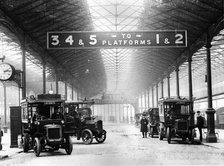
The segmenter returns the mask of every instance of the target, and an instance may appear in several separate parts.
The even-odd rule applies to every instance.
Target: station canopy
[[[46,62],[48,80],[54,80],[56,71],[61,81],[67,80],[75,86],[82,89],[82,91],[86,97],[90,97],[104,93],[120,93],[128,95],[135,95],[140,93],[167,76],[178,66],[186,69],[188,56],[193,54],[193,63],[192,68],[197,70],[198,74],[204,71],[198,66],[204,64],[206,52],[205,46],[207,32],[212,38],[212,61],[219,66],[223,66],[223,53],[224,49],[223,38],[223,19],[224,4],[223,0],[119,0],[31,0],[0,0],[0,16],[1,43],[0,47],[2,51],[1,56],[5,55],[6,59],[19,68],[21,68],[21,58],[22,52],[20,48],[25,48],[26,52],[27,65],[33,66],[28,71],[29,78],[37,81],[37,77],[42,77],[43,62]],[[185,30],[187,33],[187,47],[136,47],[112,48],[58,49],[47,49],[47,33],[57,31],[68,31],[79,32],[92,31],[107,32],[115,31],[119,32],[150,31],[158,31],[173,30]]]

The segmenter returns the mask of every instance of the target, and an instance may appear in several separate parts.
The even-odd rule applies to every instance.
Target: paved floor
[[[19,165],[28,166],[50,165],[57,166],[69,165],[84,166],[103,166],[107,165],[111,166],[136,165],[223,165],[224,161],[224,132],[220,129],[218,143],[204,143],[200,145],[196,144],[192,145],[177,139],[168,144],[166,140],[161,141],[157,138],[142,138],[137,126],[125,124],[107,124],[103,127],[108,131],[106,142],[102,144],[98,144],[94,141],[92,145],[84,145],[81,141],[77,141],[76,138],[73,138],[73,153],[70,155],[66,155],[65,151],[61,149],[57,152],[42,152],[39,157],[35,157],[33,151],[26,153],[20,152],[23,150],[16,148],[11,148],[7,147],[7,137],[9,138],[9,133],[4,135],[3,144],[3,151],[0,151],[0,155],[8,155],[8,157],[0,161],[0,165],[13,166],[21,166]]]

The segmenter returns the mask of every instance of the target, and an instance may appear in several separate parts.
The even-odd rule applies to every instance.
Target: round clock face
[[[14,71],[12,66],[11,65],[6,63],[2,63],[1,65],[0,63],[0,80],[4,80],[2,81],[10,79],[12,76]]]

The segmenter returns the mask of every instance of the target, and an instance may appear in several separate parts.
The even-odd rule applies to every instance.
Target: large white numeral
[[[66,38],[65,42],[70,44],[71,45],[72,45],[74,41],[72,37],[72,35],[70,35]]]
[[[156,34],[156,44],[159,44],[160,40],[159,42],[159,34]]]
[[[181,34],[177,34],[175,35],[176,41],[175,39],[175,44],[183,44],[184,40],[183,42],[183,35]]]
[[[58,45],[59,43],[59,38],[58,40],[59,36],[57,35],[53,35],[51,36],[52,40],[51,44],[54,45]]]
[[[90,38],[91,42],[90,40],[89,44],[94,45],[97,43],[96,36],[97,35],[90,35]]]

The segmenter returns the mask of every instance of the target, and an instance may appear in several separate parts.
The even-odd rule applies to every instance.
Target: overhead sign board
[[[47,49],[74,49],[97,48],[122,48],[127,47],[131,48],[136,47],[141,47],[145,48],[154,47],[187,47],[187,30],[168,30],[166,31],[131,31],[121,32],[117,31],[111,32],[96,32],[92,31],[80,32],[76,32],[72,31],[68,32],[47,32]]]

